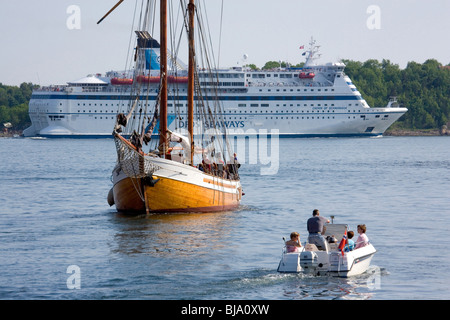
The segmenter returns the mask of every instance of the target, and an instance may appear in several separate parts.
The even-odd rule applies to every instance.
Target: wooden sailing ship
[[[215,100],[210,97],[206,99],[194,98],[195,94],[202,96],[197,74],[196,55],[194,44],[194,17],[196,9],[194,0],[190,0],[186,8],[188,42],[189,48],[189,62],[187,78],[187,111],[188,125],[187,136],[177,132],[173,132],[168,129],[168,78],[177,76],[168,71],[167,26],[167,0],[161,0],[159,4],[160,8],[160,68],[158,78],[158,99],[149,102],[145,94],[149,89],[147,83],[135,79],[150,76],[150,72],[144,68],[146,50],[155,45],[155,41],[146,30],[136,31],[137,41],[134,72],[133,93],[129,97],[129,109],[127,114],[119,113],[113,133],[118,157],[112,176],[113,186],[108,196],[109,205],[115,205],[118,211],[138,213],[171,212],[209,212],[230,210],[238,207],[242,196],[242,189],[238,172],[239,165],[227,141],[226,129],[215,116],[220,116],[218,109],[203,104]],[[207,132],[201,132],[201,116],[207,118],[208,123],[220,124],[212,127],[209,124]],[[151,104],[153,117],[143,116],[143,109],[147,109]],[[99,23],[116,8],[121,4],[122,0],[101,19]],[[197,127],[194,135],[194,113],[196,109]],[[143,149],[150,144],[148,152]]]

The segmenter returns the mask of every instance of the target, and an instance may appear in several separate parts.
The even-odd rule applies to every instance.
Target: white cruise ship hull
[[[347,101],[344,96],[339,96],[339,100],[327,103],[319,103],[315,100],[311,100],[305,103],[305,96],[268,96],[269,100],[262,100],[263,96],[252,95],[248,93],[226,97],[222,100],[224,113],[224,121],[215,125],[226,125],[231,135],[243,135],[248,136],[256,134],[261,130],[265,130],[269,133],[277,133],[281,137],[334,137],[357,136],[379,136],[405,113],[408,109],[387,107],[383,108],[369,108],[354,104],[359,104],[349,96]],[[126,109],[121,95],[108,93],[95,94],[85,93],[81,95],[64,92],[37,92],[33,94],[30,104],[29,110],[32,126],[24,131],[24,136],[34,136],[68,138],[110,138],[118,108]],[[186,116],[182,114],[177,116],[173,113],[169,113],[169,130],[186,129]],[[256,97],[251,103],[245,103],[249,97]],[[240,108],[239,104],[247,106]]]

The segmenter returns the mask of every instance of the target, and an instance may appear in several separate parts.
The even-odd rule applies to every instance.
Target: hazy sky
[[[230,67],[242,62],[243,55],[248,54],[247,63],[253,63],[260,67],[270,60],[284,60],[295,64],[304,61],[299,45],[307,45],[312,35],[321,46],[322,62],[333,62],[342,59],[365,61],[369,59],[387,59],[403,68],[410,60],[422,63],[431,57],[444,64],[450,63],[450,0],[276,0],[223,0],[223,23],[220,58],[220,67]],[[9,85],[17,85],[23,82],[31,82],[43,85],[60,84],[83,77],[91,73],[104,73],[110,70],[122,70],[125,66],[136,1],[139,5],[142,0],[126,0],[100,26],[95,23],[119,0],[48,0],[42,1],[28,0],[0,1],[0,82]],[[197,0],[207,11],[217,59],[218,49],[222,0]],[[79,9],[79,15],[70,8],[74,5]]]

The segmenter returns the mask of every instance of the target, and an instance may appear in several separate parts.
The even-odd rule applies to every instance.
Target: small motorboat
[[[363,247],[346,252],[343,249],[346,239],[348,225],[344,224],[330,224],[326,226],[326,230],[323,236],[327,239],[334,239],[327,242],[327,248],[322,248],[319,250],[315,244],[307,243],[296,252],[288,252],[286,246],[284,246],[281,260],[277,271],[283,273],[300,273],[311,274],[319,276],[324,275],[328,275],[340,277],[348,277],[358,275],[364,273],[369,267],[373,256],[376,252],[374,246],[370,243]]]

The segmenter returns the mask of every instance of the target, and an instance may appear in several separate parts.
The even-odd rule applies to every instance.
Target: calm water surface
[[[280,139],[279,169],[277,175],[260,175],[261,165],[246,164],[240,169],[245,195],[240,209],[233,212],[207,214],[178,214],[130,217],[119,214],[107,204],[106,197],[111,186],[110,175],[115,162],[115,149],[113,140],[66,140],[0,139],[0,270],[0,299],[257,299],[291,300],[303,299],[450,299],[450,293],[450,188],[450,139],[446,137],[385,137],[381,138],[335,139]],[[367,274],[348,279],[279,274],[276,270],[281,256],[282,236],[287,237],[291,231],[299,231],[302,241],[306,240],[306,221],[317,207],[323,216],[335,215],[335,223],[348,223],[351,230],[361,223],[367,224],[367,234],[378,251]],[[67,282],[73,274],[67,272],[69,266],[76,266],[80,272],[79,282]],[[79,290],[68,288],[75,283],[80,284]]]

